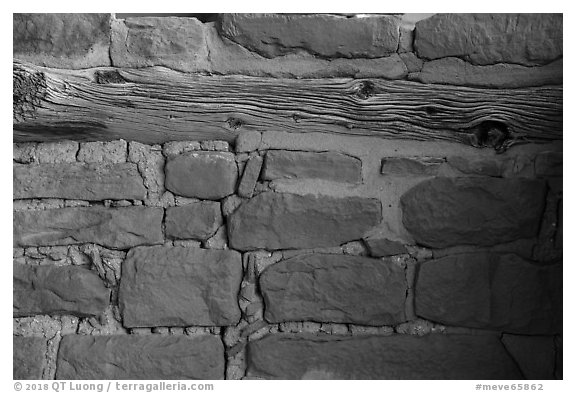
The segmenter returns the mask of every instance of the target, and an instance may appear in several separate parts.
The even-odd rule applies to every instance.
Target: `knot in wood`
[[[471,135],[471,144],[475,147],[491,147],[498,151],[503,151],[511,144],[511,135],[507,125],[500,121],[488,120],[481,123],[474,129]]]
[[[373,82],[369,81],[363,81],[361,82],[360,82],[357,88],[356,94],[359,98],[364,100],[369,98],[375,95],[375,86]]]

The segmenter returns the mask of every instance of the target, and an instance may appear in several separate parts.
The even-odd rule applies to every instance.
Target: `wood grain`
[[[392,139],[435,140],[452,141],[480,147],[488,146],[503,150],[518,142],[542,142],[562,139],[562,86],[513,89],[482,89],[440,85],[429,85],[407,81],[389,81],[378,79],[313,79],[305,80],[186,74],[159,67],[135,69],[96,68],[76,71],[48,69],[15,61],[13,68],[14,96],[13,136],[15,142],[69,139],[84,141],[122,139],[151,143],[160,143],[171,140],[220,140],[233,141],[239,133],[247,130],[301,132],[322,132],[334,134],[363,135]]]

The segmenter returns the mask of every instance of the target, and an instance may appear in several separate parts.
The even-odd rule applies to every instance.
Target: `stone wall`
[[[14,379],[562,379],[562,140],[519,144],[503,151],[438,140],[417,141],[342,134],[285,132],[271,128],[266,132],[241,131],[234,140],[176,140],[154,145],[123,139],[89,141],[54,137],[55,141],[14,142],[13,173],[13,333]],[[418,82],[503,88],[562,84],[562,17],[554,15],[436,15],[417,23],[415,29],[403,25],[401,16],[385,15],[366,18],[325,15],[220,15],[217,23],[202,23],[193,18],[142,18],[116,19],[107,15],[14,15],[14,58],[48,67],[66,68],[163,66],[184,72],[248,75],[271,78],[330,77],[408,78]],[[63,20],[68,29],[62,32],[53,19]],[[36,37],[51,37],[50,46]]]

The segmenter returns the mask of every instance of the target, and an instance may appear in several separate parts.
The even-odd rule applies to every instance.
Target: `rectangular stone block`
[[[292,321],[306,321],[361,324],[366,325],[394,325],[405,321],[406,317],[404,312],[407,286],[403,268],[377,259],[356,256],[321,254],[309,254],[288,259],[268,267],[260,277],[260,286],[265,303],[265,319],[272,323]]]
[[[109,48],[110,44],[110,28],[111,14],[64,13],[37,13],[35,14],[13,14],[13,57],[17,59],[48,67],[75,69],[103,66],[110,66]]]
[[[268,379],[452,379],[490,380],[495,379],[521,379],[522,375],[504,348],[497,335],[454,335],[432,334],[422,337],[407,335],[349,337],[305,334],[271,334],[260,340],[252,341],[248,344],[248,359],[247,376]]]
[[[543,210],[545,205],[546,187],[545,182],[525,179],[473,178],[446,178],[438,177],[420,183],[406,192],[400,199],[404,226],[419,244],[433,248],[442,248],[460,245],[474,245],[489,246],[537,236]]]
[[[13,199],[36,198],[53,198],[74,199],[96,201],[108,199],[132,199],[141,200],[145,198],[146,192],[142,178],[139,173],[136,164],[125,163],[106,165],[76,163],[41,165],[25,165],[13,164]]]
[[[215,380],[224,378],[225,358],[223,344],[219,337],[211,335],[198,336],[193,338],[183,335],[166,336],[162,335],[123,335],[101,336],[67,335],[61,340],[57,361],[56,379],[106,380]]]
[[[445,166],[446,160],[440,157],[388,157],[382,159],[381,173],[387,175],[394,175],[398,176],[415,175],[432,176],[438,174],[441,167]]]
[[[559,264],[548,266],[538,266],[513,254],[487,253],[468,253],[454,255],[424,262],[419,266],[415,288],[415,311],[417,315],[429,320],[449,325],[504,331],[509,333],[528,334],[552,334],[562,331],[562,268]]]
[[[110,303],[110,291],[104,284],[96,272],[82,267],[74,266],[33,266],[13,263],[13,317],[40,315],[49,315],[70,314],[80,316],[95,316],[101,314]]]
[[[169,207],[166,212],[165,224],[166,232],[166,236],[175,239],[187,239],[206,240],[214,235],[223,222],[221,213],[220,202],[203,201],[181,206]]]
[[[13,380],[38,380],[42,378],[43,367],[47,349],[47,340],[42,337],[31,337],[13,336]]]
[[[125,327],[188,326],[223,326],[236,324],[240,318],[240,311],[237,298],[242,278],[242,266],[241,255],[235,251],[177,247],[156,246],[134,248],[130,250],[122,267],[122,276],[119,293],[119,304]]]
[[[165,185],[167,189],[177,195],[202,199],[218,200],[230,195],[235,191],[238,174],[238,170],[234,154],[225,152],[188,152],[172,158],[168,159],[165,169],[166,176]]]
[[[352,183],[357,184],[362,182],[362,164],[359,159],[339,153],[331,152],[307,152],[272,150],[267,152],[262,175],[264,180],[287,179],[319,179],[337,182]]]
[[[271,58],[297,52],[303,50],[320,57],[371,58],[384,57],[396,52],[398,47],[400,18],[393,16],[377,16],[362,18],[347,18],[321,14],[303,15],[269,14],[222,14],[219,29],[221,35],[267,58]]]
[[[123,249],[145,244],[158,244],[163,243],[162,222],[164,209],[149,207],[133,207],[113,208],[97,207],[88,207],[52,209],[33,211],[14,211],[13,216],[13,233],[14,247],[78,244],[87,242],[96,243],[108,248]]]
[[[350,241],[362,238],[365,233],[382,220],[381,205],[379,200],[366,198],[354,197],[339,198],[326,196],[302,195],[284,193],[264,192],[244,203],[228,217],[228,236],[231,248],[242,250],[266,249],[271,250],[301,248],[315,248],[337,246]]]

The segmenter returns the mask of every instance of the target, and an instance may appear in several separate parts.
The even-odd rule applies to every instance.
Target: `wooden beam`
[[[542,142],[562,139],[562,86],[509,89],[483,89],[441,85],[430,85],[407,81],[389,81],[377,79],[313,79],[307,80],[264,78],[237,76],[205,76],[182,73],[159,67],[140,69],[99,68],[73,71],[48,69],[28,64],[15,62],[13,67],[14,97],[13,135],[16,142],[70,139],[83,141],[122,139],[153,143],[160,143],[171,140],[234,140],[237,135],[245,130],[303,132],[322,132],[334,134],[365,135],[389,139],[434,140],[452,141],[480,147],[488,146],[503,150],[517,142]]]

